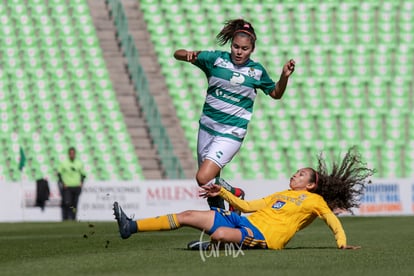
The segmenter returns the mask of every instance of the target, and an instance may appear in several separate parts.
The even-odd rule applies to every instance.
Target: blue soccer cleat
[[[130,237],[131,235],[130,226],[130,222],[132,219],[126,216],[122,209],[119,205],[118,202],[114,202],[113,207],[114,214],[117,221],[118,222],[119,232],[122,239],[126,239]]]

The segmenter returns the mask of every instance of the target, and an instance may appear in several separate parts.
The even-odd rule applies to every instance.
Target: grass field
[[[414,217],[407,217],[345,217],[341,219],[347,234],[349,244],[363,246],[360,250],[336,250],[333,236],[324,223],[318,220],[306,229],[298,233],[285,249],[280,251],[262,250],[246,250],[226,256],[223,250],[218,257],[204,251],[203,258],[199,251],[186,250],[187,242],[200,239],[200,232],[189,228],[184,228],[170,232],[145,233],[137,234],[126,240],[121,240],[118,235],[116,223],[63,222],[59,223],[0,223],[0,275],[157,275],[303,275],[414,275]]]

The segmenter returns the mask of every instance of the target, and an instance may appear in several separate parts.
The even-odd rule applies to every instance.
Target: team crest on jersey
[[[245,79],[243,75],[239,73],[235,72],[234,71],[232,78],[230,79],[230,83],[233,85],[239,85],[243,83],[244,83]]]
[[[220,97],[218,96],[223,96],[223,92],[221,90],[217,89],[215,90],[216,96]]]
[[[255,73],[255,69],[252,67],[251,66],[248,72],[248,74],[249,76],[254,78],[256,74]]]
[[[278,201],[275,202],[272,206],[273,209],[281,209],[286,203],[286,202],[278,200]]]

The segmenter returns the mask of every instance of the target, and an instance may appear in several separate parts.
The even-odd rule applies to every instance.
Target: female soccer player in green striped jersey
[[[179,213],[144,219],[134,221],[127,217],[116,201],[114,205],[114,213],[117,220],[121,237],[125,239],[130,237],[134,233],[148,231],[173,230],[185,226],[196,228],[209,234],[213,242],[234,243],[244,248],[259,248],[280,249],[284,248],[297,232],[305,228],[318,217],[325,221],[335,236],[337,247],[343,249],[356,249],[360,247],[348,245],[345,233],[340,221],[332,210],[348,210],[359,205],[358,199],[367,183],[366,179],[373,174],[374,170],[367,168],[356,151],[352,147],[344,157],[340,164],[334,163],[331,172],[328,172],[325,161],[320,155],[318,169],[308,168],[301,168],[291,177],[288,190],[274,193],[261,199],[246,201],[235,196],[222,187],[213,183],[202,187],[201,196],[208,197],[217,196],[221,197],[250,216],[240,216],[232,212],[217,208],[204,211],[186,211]]]
[[[279,81],[275,82],[270,78],[266,70],[260,63],[253,61],[250,57],[255,49],[256,35],[254,28],[250,23],[242,19],[228,20],[217,36],[217,43],[222,46],[230,42],[230,52],[222,51],[192,51],[181,49],[175,51],[174,56],[177,60],[189,62],[201,69],[206,75],[208,83],[207,92],[199,124],[197,151],[199,168],[196,174],[196,179],[200,187],[210,182],[216,177],[216,182],[237,196],[243,197],[244,193],[239,189],[235,189],[219,177],[222,168],[231,161],[240,148],[247,131],[248,124],[252,116],[253,106],[257,93],[257,89],[261,90],[267,95],[274,99],[280,99],[283,95],[287,86],[288,80],[295,68],[295,60],[290,60],[283,66]],[[209,206],[224,208],[224,201],[218,197],[208,199]]]

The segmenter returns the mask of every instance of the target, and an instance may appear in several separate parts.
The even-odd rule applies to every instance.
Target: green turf
[[[188,228],[167,232],[137,234],[126,240],[121,240],[118,235],[116,223],[96,223],[76,222],[54,223],[0,223],[0,275],[184,275],[349,275],[414,275],[414,217],[406,217],[345,217],[341,219],[348,236],[348,244],[364,246],[361,250],[347,251],[336,249],[333,236],[324,223],[318,220],[306,229],[298,233],[285,249],[280,251],[262,250],[247,250],[226,256],[223,250],[219,256],[204,257],[204,261],[198,251],[189,251],[185,249],[187,242],[199,239],[200,232]]]

